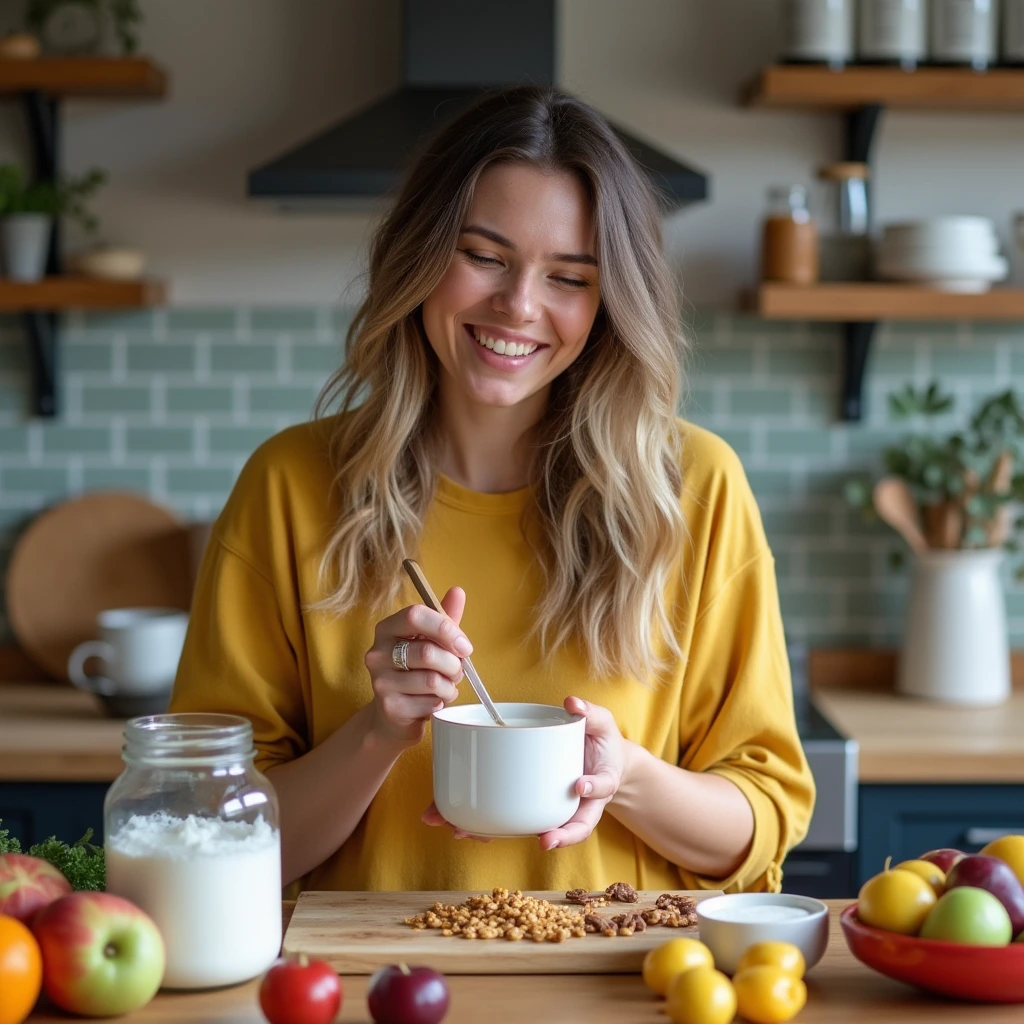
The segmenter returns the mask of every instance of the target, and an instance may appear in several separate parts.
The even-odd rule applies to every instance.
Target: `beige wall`
[[[153,271],[170,279],[175,304],[277,304],[331,302],[358,294],[356,279],[371,218],[355,213],[284,214],[244,196],[247,170],[390,90],[399,80],[399,0],[144,0],[143,50],[169,69],[171,92],[164,103],[69,103],[66,108],[65,165],[70,172],[104,165],[112,179],[96,203],[106,238],[143,247]],[[699,305],[728,304],[755,279],[757,227],[769,183],[812,180],[815,166],[838,155],[840,124],[838,117],[757,113],[737,107],[738,90],[776,51],[774,0],[561,0],[561,80],[626,126],[710,173],[712,200],[670,217],[665,230],[690,299]],[[886,116],[877,142],[876,209],[880,221],[945,212],[980,213],[995,217],[1007,243],[1011,211],[1024,208],[1024,117],[896,114]],[[7,106],[0,116],[0,158],[26,152],[19,112]],[[1024,261],[1014,252],[1016,280],[1024,284]]]

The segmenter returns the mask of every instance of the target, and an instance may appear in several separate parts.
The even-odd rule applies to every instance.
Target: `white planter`
[[[43,214],[10,214],[0,218],[0,246],[2,250],[4,273],[9,278],[20,281],[35,281],[44,277],[53,223],[53,218]]]
[[[1001,549],[931,551],[916,556],[904,638],[897,678],[897,690],[906,695],[962,705],[986,706],[1003,703],[1011,694],[1010,655],[1003,588],[999,573],[1005,555]]]

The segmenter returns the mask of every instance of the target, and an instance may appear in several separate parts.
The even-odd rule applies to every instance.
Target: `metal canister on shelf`
[[[1003,0],[1001,63],[1012,66],[1024,66],[1024,0]]]
[[[860,0],[858,18],[857,63],[897,65],[912,71],[926,56],[926,31],[925,0]]]
[[[854,0],[783,0],[783,60],[792,63],[806,63],[825,64],[834,68],[841,68],[851,61],[854,55],[855,11]]]
[[[970,66],[977,70],[985,70],[995,62],[998,23],[995,0],[932,0],[929,46],[929,62],[935,64]]]

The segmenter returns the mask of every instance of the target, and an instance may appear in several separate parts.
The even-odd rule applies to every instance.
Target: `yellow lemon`
[[[683,972],[699,966],[714,967],[713,957],[709,948],[697,939],[683,937],[670,940],[649,951],[645,956],[642,967],[642,974],[645,984],[659,995],[665,996],[670,983],[675,976]]]
[[[1019,880],[1024,886],[1024,835],[1006,835],[994,840],[982,848],[981,854],[996,857],[1008,864]]]
[[[775,966],[798,978],[803,978],[806,968],[805,959],[800,949],[791,943],[780,941],[762,941],[749,946],[741,956],[734,973],[738,973],[748,967],[764,965]]]
[[[937,895],[941,895],[945,889],[946,875],[939,867],[930,861],[918,860],[907,860],[896,865],[896,869],[910,871],[917,874],[930,884]]]
[[[687,970],[673,978],[668,988],[666,1009],[673,1024],[730,1024],[736,1012],[737,997],[732,984],[727,976],[711,967],[699,966]]]
[[[739,1012],[742,1017],[753,1024],[781,1024],[793,1018],[806,1005],[807,993],[805,982],[780,968],[772,965],[757,965],[738,972],[734,975],[733,982]]]
[[[864,924],[884,930],[915,936],[937,900],[935,891],[925,879],[911,871],[900,869],[891,869],[869,878],[860,889],[857,906],[857,916]]]

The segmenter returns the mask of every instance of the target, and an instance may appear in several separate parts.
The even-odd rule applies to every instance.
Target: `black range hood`
[[[393,191],[420,142],[476,98],[483,89],[528,82],[546,85],[556,81],[555,0],[517,0],[503,3],[466,0],[403,0],[403,86],[397,91],[248,174],[248,194],[252,197],[277,200],[283,205],[330,205],[331,201],[356,200],[383,196]],[[670,209],[708,198],[707,177],[613,125],[617,134],[650,175]]]

